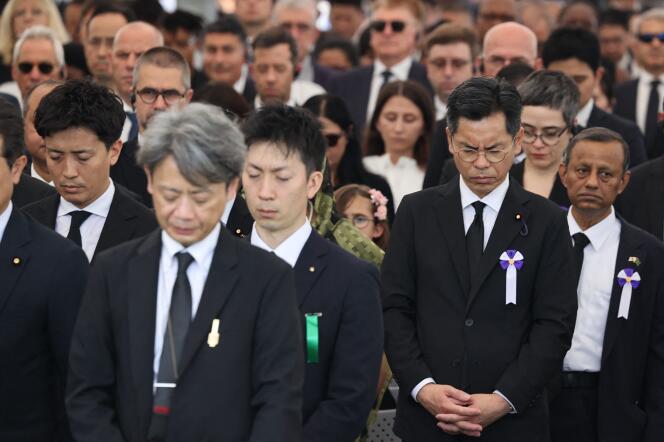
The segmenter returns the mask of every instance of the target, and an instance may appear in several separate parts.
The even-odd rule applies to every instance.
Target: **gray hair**
[[[162,68],[175,68],[181,71],[182,77],[182,84],[187,91],[191,88],[191,76],[189,64],[179,52],[171,48],[159,46],[150,49],[141,55],[134,66],[132,82],[132,90],[136,87],[139,72],[143,65],[149,64]]]
[[[622,168],[622,172],[625,173],[629,167],[630,155],[629,146],[619,133],[606,128],[600,127],[591,127],[583,130],[571,139],[563,153],[563,166],[568,167],[570,162],[573,148],[581,141],[587,141],[603,143],[617,142],[621,145],[624,157]]]
[[[519,93],[521,96],[523,106],[544,106],[552,109],[561,111],[565,124],[571,129],[574,125],[574,120],[576,116],[578,107],[580,94],[577,86],[573,80],[561,72],[549,71],[545,70],[531,73],[518,88]]]
[[[154,36],[154,46],[164,46],[164,40],[163,35],[160,30],[148,23],[143,21],[133,21],[135,22],[130,22],[124,25],[116,32],[113,43],[114,50],[120,38],[127,32],[137,30],[148,30],[153,32]]]
[[[57,63],[61,69],[65,66],[64,48],[62,43],[55,32],[51,29],[47,27],[38,25],[29,28],[23,32],[14,47],[12,63],[16,65],[23,45],[28,40],[46,39],[51,42]]]
[[[649,10],[641,14],[636,18],[634,26],[635,33],[639,32],[642,23],[647,20],[651,20],[664,21],[664,7],[657,7]]]
[[[208,183],[229,183],[241,173],[244,163],[246,148],[243,136],[235,124],[231,122],[221,109],[212,105],[200,103],[192,103],[179,110],[171,110],[159,113],[154,116],[144,134],[145,138],[137,154],[137,163],[152,172],[159,163],[169,156],[173,157],[181,174],[191,183],[199,186]]]
[[[282,10],[289,9],[305,9],[309,10],[312,14],[314,26],[318,15],[318,11],[317,6],[315,0],[278,0],[275,5],[272,16],[275,23],[278,15]]]

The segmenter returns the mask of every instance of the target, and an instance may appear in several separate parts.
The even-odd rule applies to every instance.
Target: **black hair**
[[[314,61],[317,61],[320,54],[326,50],[337,49],[342,51],[352,66],[355,67],[359,64],[359,54],[354,44],[349,40],[340,36],[332,34],[328,34],[321,38],[319,38],[313,53],[313,57]]]
[[[42,99],[35,113],[35,127],[39,135],[44,138],[72,128],[85,128],[95,133],[108,150],[120,138],[126,116],[123,107],[121,99],[106,87],[98,84],[88,79],[82,80],[72,80],[54,89]]]
[[[242,25],[236,17],[231,15],[225,15],[218,20],[206,26],[203,30],[202,37],[204,37],[209,34],[231,34],[237,36],[242,45],[246,46],[247,35]]]
[[[498,79],[503,79],[514,86],[517,87],[531,74],[536,70],[531,66],[521,62],[515,62],[507,65],[502,68],[497,72],[495,77]]]
[[[0,133],[1,143],[0,156],[4,157],[10,167],[24,152],[24,130],[23,119],[21,115],[20,110],[6,99],[0,96]]]
[[[304,109],[291,107],[282,104],[266,106],[251,114],[242,125],[246,144],[250,150],[253,144],[264,142],[271,143],[283,149],[286,156],[297,153],[304,164],[308,175],[316,171],[321,171],[325,156],[326,142],[322,134],[320,125],[316,118],[308,111]]]
[[[622,136],[616,132],[607,128],[601,127],[594,127],[590,128],[586,128],[573,137],[568,144],[563,154],[563,164],[567,167],[570,162],[573,149],[580,141],[588,141],[602,143],[616,142],[620,144],[622,149],[624,158],[623,159],[622,169],[623,173],[627,171],[629,167],[630,157],[630,151],[629,146]]]
[[[234,117],[231,119],[244,118],[251,110],[250,106],[242,95],[236,92],[232,85],[221,82],[208,82],[203,86],[194,90],[191,102],[202,102],[214,105],[224,110],[229,117]]]
[[[473,121],[478,121],[500,112],[504,114],[506,123],[506,130],[513,138],[518,132],[521,125],[521,115],[522,105],[520,96],[516,88],[505,80],[485,77],[474,77],[464,82],[453,91],[448,100],[447,120],[448,128],[452,134],[456,133],[461,117]]]
[[[165,11],[158,0],[137,0],[131,3],[134,12],[138,20],[146,22],[155,26],[157,26],[160,18]]]
[[[178,29],[183,29],[192,34],[198,35],[203,28],[203,21],[201,17],[185,10],[178,9],[171,13],[164,14],[161,19],[161,27],[165,30],[172,33],[176,33]]]
[[[544,67],[547,68],[553,62],[575,58],[589,66],[595,73],[600,65],[600,45],[597,36],[591,32],[585,29],[564,27],[558,29],[553,32],[543,45],[542,56]]]
[[[627,11],[623,11],[615,9],[608,9],[603,11],[600,15],[599,20],[599,26],[611,25],[618,26],[622,27],[624,30],[629,31],[629,23],[632,13]]]
[[[117,14],[121,15],[129,22],[135,21],[136,17],[132,10],[126,8],[121,6],[114,2],[99,2],[94,7],[94,11],[88,20],[87,24],[89,29],[89,24],[93,18],[103,14]]]
[[[361,33],[358,40],[357,46],[358,52],[361,57],[366,55],[367,56],[373,55],[373,50],[370,45],[371,33],[371,27],[367,26]]]
[[[259,33],[255,37],[252,45],[255,55],[256,49],[267,49],[272,48],[280,44],[287,44],[291,55],[291,59],[293,66],[297,66],[297,60],[298,50],[296,41],[286,30],[279,26],[275,26]]]

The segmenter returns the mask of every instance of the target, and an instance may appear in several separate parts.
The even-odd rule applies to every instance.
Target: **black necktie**
[[[82,246],[82,242],[80,230],[80,227],[85,220],[91,215],[91,213],[83,210],[79,210],[77,211],[73,211],[68,214],[71,218],[71,222],[67,238],[72,241],[80,247]]]
[[[167,325],[164,337],[157,378],[158,384],[176,384],[179,376],[179,366],[188,329],[191,322],[192,309],[191,288],[186,272],[188,267],[194,260],[190,253],[182,252],[175,255],[178,262],[178,271],[172,293]],[[155,391],[153,406],[153,413],[148,435],[148,441],[160,441],[165,439],[167,422],[174,386],[158,386]]]
[[[661,83],[657,80],[651,81],[651,88],[647,108],[645,130],[645,146],[649,155],[651,154],[655,144],[657,129],[657,119],[658,113],[661,107],[661,103],[658,88]]]
[[[472,205],[475,211],[474,219],[466,235],[466,242],[467,250],[471,272],[478,265],[484,250],[484,234],[483,211],[486,204],[480,201],[475,201]]]
[[[383,81],[380,88],[382,90],[383,87],[388,84],[390,80],[393,75],[391,71],[387,70],[383,71],[381,74],[382,78],[383,76]]]
[[[573,237],[574,243],[573,247],[575,263],[575,269],[576,273],[575,276],[577,284],[578,285],[579,280],[583,263],[584,255],[584,248],[591,242],[583,232],[579,232],[571,236]]]

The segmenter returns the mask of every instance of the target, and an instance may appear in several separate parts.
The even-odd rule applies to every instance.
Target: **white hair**
[[[313,23],[315,23],[318,13],[318,9],[315,0],[278,0],[274,6],[273,15],[273,20],[276,21],[278,15],[282,10],[289,9],[307,9],[311,12],[312,16]]]
[[[53,30],[47,27],[39,25],[35,25],[25,30],[21,35],[14,47],[12,62],[13,64],[17,63],[22,47],[26,40],[30,40],[45,39],[51,42],[55,54],[56,60],[60,68],[64,68],[65,64],[64,50],[63,45]]]

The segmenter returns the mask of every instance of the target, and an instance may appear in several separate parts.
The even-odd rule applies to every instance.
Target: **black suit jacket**
[[[639,128],[633,120],[629,120],[613,114],[607,113],[594,105],[586,127],[602,127],[610,129],[620,134],[627,143],[630,149],[630,167],[635,166],[647,160],[648,156],[645,149],[644,138]]]
[[[664,440],[664,328],[664,274],[661,269],[664,264],[664,248],[658,239],[623,221],[615,269],[608,269],[610,273],[596,277],[608,277],[614,280],[604,336],[598,396],[598,413],[597,422],[598,440],[609,442],[654,442]],[[617,281],[618,272],[629,267],[641,275],[641,284],[633,290],[627,319],[617,317],[622,289]],[[630,261],[630,257],[638,257],[638,262]]]
[[[373,65],[353,69],[348,72],[340,74],[331,78],[329,82],[328,93],[338,96],[344,100],[351,114],[358,139],[362,139],[363,132],[367,117],[367,110],[374,68]],[[408,79],[416,81],[425,87],[433,95],[433,91],[428,81],[425,68],[422,64],[413,61],[408,75]]]
[[[87,280],[88,262],[82,251],[71,242],[33,221],[14,208],[0,242],[0,394],[0,440],[20,442],[42,442],[70,439],[64,411],[64,388],[67,370],[70,341],[80,301]]]
[[[382,287],[385,328],[385,348],[389,363],[400,386],[394,433],[406,440],[423,441],[457,441],[437,427],[435,418],[411,398],[411,392],[418,383],[431,376],[438,384],[448,384],[470,393],[490,393],[497,389],[511,401],[518,413],[508,415],[484,429],[482,439],[489,441],[544,441],[549,439],[547,397],[543,389],[560,367],[571,340],[577,306],[569,234],[564,212],[548,200],[527,192],[512,180],[476,272],[475,280],[471,281],[468,265],[458,179],[447,184],[412,194],[404,198],[397,213],[389,248],[382,265]],[[523,266],[518,272],[517,303],[505,305],[506,273],[499,264],[500,254],[509,249],[520,251],[524,257]]]
[[[56,193],[56,189],[52,186],[27,174],[22,173],[18,184],[14,188],[12,196],[12,201],[15,207],[21,208],[29,204],[41,200]]]
[[[292,273],[289,267],[279,259],[255,248],[235,237],[222,228],[197,312],[188,332],[182,357],[179,382],[172,399],[166,441],[301,441],[302,341]],[[161,250],[161,231],[155,231],[147,237],[132,241],[101,255],[93,267],[72,340],[67,401],[67,409],[73,434],[80,441],[145,442],[152,414],[153,390],[153,368],[157,290]],[[207,346],[207,338],[214,318],[220,320],[220,341],[216,347]]]
[[[124,190],[120,186],[115,186],[115,191],[107,217],[94,253],[93,261],[100,252],[128,241],[148,234],[158,226],[153,212],[135,200]],[[42,224],[51,229],[55,229],[57,213],[61,195],[56,194],[47,198],[24,207],[23,211]]]
[[[616,210],[629,222],[647,231],[661,240],[664,236],[664,156],[649,161],[631,170],[631,178],[624,192],[620,195],[615,204]]]
[[[441,181],[441,176],[446,161],[452,157],[449,151],[449,147],[446,133],[447,123],[446,119],[441,119],[436,122],[433,132],[433,138],[431,142],[425,176],[423,184],[424,189],[438,185]]]
[[[138,196],[140,200],[148,207],[152,207],[152,201],[151,196],[147,190],[147,177],[144,170],[136,162],[136,154],[139,148],[137,138],[124,143],[117,162],[110,168],[110,176],[113,181],[123,186]]]
[[[359,259],[312,231],[294,267],[295,280],[300,311],[303,319],[306,314],[320,313],[319,322],[319,362],[305,364],[304,400],[303,409],[304,440],[312,442],[352,442],[362,432],[376,396],[376,389],[383,348],[383,327],[379,293],[378,270],[375,266]],[[303,333],[306,337],[306,324],[303,323]]]
[[[248,235],[249,235],[252,229],[254,220],[247,206],[245,199],[238,193],[235,199],[225,227],[234,235],[238,237],[243,238]]]
[[[242,95],[251,109],[253,109],[255,102],[255,98],[257,94],[255,83],[252,78],[248,75],[245,83],[245,87],[243,91]]]
[[[639,79],[632,79],[616,86],[614,90],[615,102],[613,110],[614,114],[633,122],[636,122],[636,103],[638,84]]]

